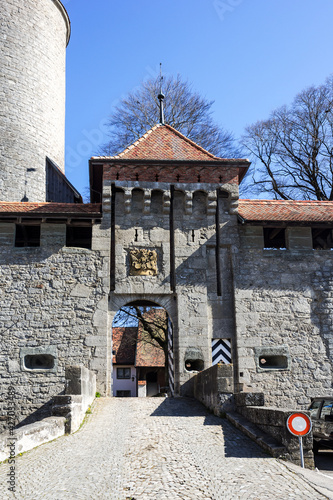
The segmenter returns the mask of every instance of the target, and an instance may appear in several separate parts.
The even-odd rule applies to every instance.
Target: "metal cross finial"
[[[164,121],[164,108],[163,101],[165,96],[164,95],[162,91],[162,83],[163,79],[162,72],[162,63],[160,63],[160,94],[159,92],[158,97],[160,104],[160,123],[162,124],[166,123]]]

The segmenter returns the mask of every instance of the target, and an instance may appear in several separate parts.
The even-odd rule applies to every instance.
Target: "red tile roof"
[[[157,124],[148,131],[139,139],[119,154],[111,158],[114,159],[129,159],[152,160],[195,160],[210,161],[219,159],[189,139],[172,127],[168,125]]]
[[[149,343],[139,342],[137,345],[136,358],[135,367],[165,367],[165,359],[164,352],[157,344],[153,345]]]
[[[82,215],[93,215],[91,214],[101,215],[101,204],[92,204],[70,203],[43,203],[21,202],[0,202],[0,214],[28,214],[30,215],[47,214]]]
[[[258,221],[267,222],[324,223],[333,223],[333,201],[318,201],[278,200],[239,200],[239,204],[238,213],[245,221],[254,222]]]
[[[114,327],[112,330],[112,349],[113,355],[112,359],[113,363],[117,364],[134,365],[135,361],[135,356],[137,335],[138,327]]]

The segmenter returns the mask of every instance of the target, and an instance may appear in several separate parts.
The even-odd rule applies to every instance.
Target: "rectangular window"
[[[117,390],[116,395],[116,397],[131,397],[131,391],[129,390]]]
[[[16,224],[15,239],[15,247],[40,247],[40,225],[32,225]]]
[[[82,248],[91,249],[92,235],[92,226],[69,226],[69,224],[66,228],[66,247],[77,247]]]
[[[332,249],[333,247],[333,230],[331,229],[312,228],[312,233],[313,249],[319,250],[322,249]]]
[[[322,401],[313,401],[309,409],[310,413],[310,417],[313,418],[318,418],[318,411],[321,406]]]
[[[117,368],[117,379],[130,379],[131,373],[131,369],[129,368]]]
[[[332,414],[332,409],[333,401],[331,400],[325,400],[322,407],[321,412],[320,418],[324,420],[327,416],[331,416]]]
[[[258,373],[268,371],[291,370],[291,359],[288,346],[284,345],[278,346],[266,346],[254,347],[255,360],[257,371]]]
[[[288,367],[288,360],[286,356],[280,355],[266,355],[264,354],[259,357],[258,363],[259,361],[259,367],[265,369],[287,369]]]
[[[286,247],[285,234],[285,228],[263,228],[264,238],[264,248],[267,249],[273,248],[274,249],[285,249]]]

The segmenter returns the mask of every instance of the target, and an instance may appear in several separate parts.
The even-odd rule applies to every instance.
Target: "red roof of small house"
[[[241,218],[246,222],[285,222],[305,224],[306,223],[333,223],[333,201],[317,201],[279,200],[239,200],[238,212]]]
[[[101,216],[101,204],[61,203],[46,202],[44,203],[22,202],[0,202],[0,214],[23,215],[21,216],[34,215],[59,214],[64,215],[83,216],[87,215],[88,217],[92,215]]]
[[[112,360],[114,364],[130,365],[134,365],[135,361],[135,356],[138,327],[114,327],[112,330],[112,353],[113,355]]]
[[[164,352],[161,347],[159,347],[157,343],[154,345],[150,343],[143,342],[139,342],[137,345],[135,367],[165,367],[165,357]]]

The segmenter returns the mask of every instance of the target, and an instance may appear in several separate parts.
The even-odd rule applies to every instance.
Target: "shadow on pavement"
[[[225,457],[244,458],[270,458],[261,448],[225,419],[216,416],[211,413],[199,402],[190,398],[164,398],[161,403],[151,414],[151,416],[158,417],[196,417],[200,416],[204,418],[203,426],[219,426],[222,430],[224,438],[224,443],[221,439],[221,446],[224,446]]]

